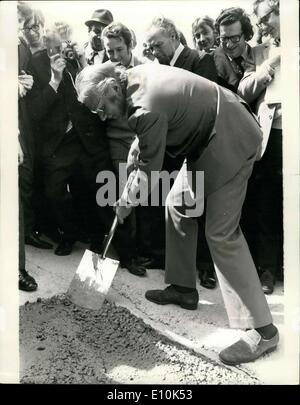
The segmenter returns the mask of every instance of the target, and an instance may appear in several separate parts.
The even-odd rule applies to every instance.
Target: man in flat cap
[[[104,28],[110,24],[113,20],[113,14],[108,10],[104,9],[100,9],[94,11],[90,19],[85,22],[85,24],[88,28],[89,40],[84,46],[84,51],[86,63],[90,65],[107,62],[108,58],[102,44],[101,38],[101,34]]]
[[[145,64],[134,67],[126,72],[127,78],[119,79],[114,71],[109,72],[103,65],[98,66],[98,82],[90,83],[87,76],[91,73],[82,71],[77,77],[77,88],[79,99],[102,119],[111,119],[127,115],[129,127],[136,133],[139,140],[140,157],[135,178],[130,181],[116,207],[116,212],[120,223],[130,214],[131,207],[144,202],[138,196],[154,172],[161,170],[165,152],[175,157],[181,155],[186,159],[167,198],[166,206],[166,261],[165,282],[170,285],[164,290],[150,290],[145,293],[148,300],[160,305],[174,304],[186,309],[195,310],[198,305],[199,297],[196,286],[197,217],[203,213],[203,200],[206,199],[206,237],[213,260],[231,327],[247,330],[242,339],[222,351],[219,358],[225,363],[232,365],[253,361],[266,352],[274,349],[278,345],[279,335],[275,326],[245,239],[239,225],[240,218],[248,181],[261,144],[261,129],[247,104],[234,93],[204,78],[182,69],[156,64]],[[201,188],[201,173],[204,172],[204,194]]]

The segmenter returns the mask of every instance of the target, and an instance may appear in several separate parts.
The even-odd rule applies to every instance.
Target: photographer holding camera
[[[28,97],[28,106],[30,114],[35,125],[35,131],[40,147],[40,155],[45,194],[55,227],[59,232],[59,243],[55,251],[56,255],[69,255],[72,251],[74,243],[79,237],[79,228],[74,220],[74,200],[83,202],[81,206],[87,208],[79,216],[84,219],[90,239],[95,243],[101,243],[106,229],[96,228],[97,224],[106,224],[109,217],[104,208],[97,207],[95,199],[96,187],[96,176],[100,170],[111,170],[111,165],[107,140],[105,134],[105,127],[98,117],[77,101],[77,95],[74,85],[75,78],[80,69],[80,64],[74,52],[74,48],[64,47],[66,39],[56,23],[55,28],[46,31],[44,39],[44,47],[34,54],[30,63],[29,69],[34,81],[34,85]]]

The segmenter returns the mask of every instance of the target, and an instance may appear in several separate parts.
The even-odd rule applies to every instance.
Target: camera
[[[66,41],[61,43],[61,55],[64,59],[69,60],[73,60],[77,58],[77,54],[75,49],[74,48],[74,47],[70,41]]]

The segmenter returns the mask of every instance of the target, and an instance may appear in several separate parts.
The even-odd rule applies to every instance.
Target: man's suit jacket
[[[27,100],[28,96],[23,97],[19,97],[18,102],[18,119],[19,135],[20,133],[19,139],[22,149],[25,154],[32,154],[33,150],[34,140],[32,131],[31,124],[28,114],[27,104]],[[28,46],[23,38],[19,38],[18,51],[18,70],[20,75],[24,71],[29,75],[28,69],[28,65],[30,61],[32,55],[30,50]]]
[[[180,54],[174,65],[176,67],[184,69],[201,76],[213,81],[216,81],[217,77],[216,69],[213,60],[210,58],[206,58],[200,59],[198,52],[187,47],[185,47]]]
[[[77,132],[80,140],[87,152],[91,154],[99,154],[99,158],[103,158],[104,163],[109,153],[107,139],[105,135],[105,127],[96,114],[92,114],[88,109],[77,101],[77,95],[70,76],[65,69],[63,79],[58,88],[57,93],[49,84],[51,77],[51,72],[50,61],[45,49],[33,55],[32,59],[28,68],[34,79],[34,84],[31,91],[28,95],[28,106],[30,114],[36,124],[42,155],[49,156],[53,155],[66,136],[66,132],[70,119]],[[78,69],[68,63],[67,67],[73,78],[74,79]]]
[[[213,54],[218,78],[218,84],[235,92],[237,92],[238,86],[241,79],[243,75],[238,67],[234,61],[229,59],[227,55],[221,47],[219,47],[214,50]],[[252,49],[249,44],[248,48],[247,58],[249,65],[253,59],[252,53]]]
[[[265,82],[264,79],[257,70],[269,57],[270,49],[270,43],[267,42],[252,48],[253,56],[253,62],[245,64],[245,72],[244,76],[240,82],[238,89],[238,94],[242,97],[252,106],[254,111],[257,116],[262,129],[263,135],[261,154],[262,156],[266,148],[269,137],[276,108],[276,105],[272,104],[268,105],[265,101],[265,96],[268,83]]]
[[[206,79],[184,70],[173,67],[151,64],[146,64],[134,68],[128,71],[127,99],[129,125],[139,138],[141,169],[149,176],[153,170],[157,171],[161,170],[165,151],[175,157],[181,155],[192,161],[197,161],[197,170],[204,170],[205,194],[207,195],[215,191],[236,175],[247,159],[256,155],[261,139],[261,133],[257,122],[251,113],[250,108],[235,94]],[[138,173],[142,179],[143,174]]]

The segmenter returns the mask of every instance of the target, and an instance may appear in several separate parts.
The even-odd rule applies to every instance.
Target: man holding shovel
[[[123,194],[116,206],[116,212],[120,223],[126,218],[137,201],[138,190],[150,177],[152,172],[161,170],[165,152],[175,156],[183,155],[186,159],[167,198],[166,217],[166,265],[165,280],[169,285],[166,289],[146,291],[146,299],[159,304],[175,304],[190,310],[197,308],[198,296],[196,285],[197,216],[202,214],[203,200],[206,199],[206,236],[215,267],[231,327],[247,330],[245,337],[222,351],[219,358],[224,362],[233,365],[255,360],[264,353],[277,347],[279,337],[264,295],[246,242],[239,226],[241,211],[249,179],[261,140],[261,132],[258,124],[245,103],[235,94],[193,73],[172,67],[150,64],[133,67],[127,74],[127,80],[120,81],[115,71],[105,67],[99,74],[99,84],[89,84],[80,74],[77,81],[78,99],[104,119],[116,118],[127,114],[129,125],[138,136],[140,152],[140,166],[128,192]],[[197,193],[198,172],[204,172],[204,193]]]

